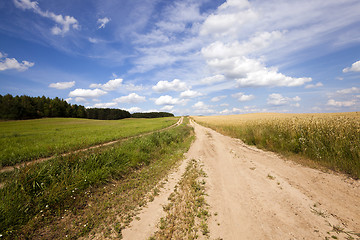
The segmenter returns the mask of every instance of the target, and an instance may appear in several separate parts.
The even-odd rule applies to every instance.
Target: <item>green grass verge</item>
[[[47,119],[42,119],[0,122],[0,145],[2,146],[0,150],[0,167],[13,165],[22,162],[30,161],[38,158],[50,156],[110,141],[149,132],[170,126],[176,122],[178,118],[137,119],[107,120],[74,119],[70,118],[49,118]]]
[[[141,172],[145,169],[158,169],[157,180],[166,170],[155,166],[163,165],[170,169],[174,162],[172,155],[178,161],[183,152],[187,150],[190,144],[191,128],[184,125],[176,128],[162,132],[154,133],[144,137],[135,138],[109,148],[74,154],[64,157],[60,157],[38,164],[25,167],[14,173],[11,180],[6,182],[5,186],[0,191],[0,233],[5,238],[12,239],[19,235],[19,239],[35,233],[38,228],[45,225],[41,223],[51,222],[53,218],[62,214],[68,209],[75,211],[74,206],[83,206],[87,196],[84,192],[92,191],[112,181],[119,181],[124,183],[125,189],[129,190],[128,179],[137,172]],[[79,235],[89,232],[91,228],[75,233]],[[92,228],[98,221],[93,221]],[[138,181],[145,176],[140,175]],[[139,187],[137,182],[134,187]]]

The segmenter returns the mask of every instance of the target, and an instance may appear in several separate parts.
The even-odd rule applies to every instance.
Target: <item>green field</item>
[[[17,163],[29,161],[42,157],[46,157],[94,145],[101,143],[149,132],[170,126],[176,122],[178,118],[139,119],[107,120],[97,120],[66,118],[48,118],[44,119],[15,121],[4,121],[0,122],[0,167],[7,166],[11,166]]]
[[[114,223],[111,217],[125,216],[130,210],[142,204],[145,194],[155,187],[158,182],[167,175],[169,170],[174,167],[188,149],[192,140],[192,129],[184,123],[178,127],[123,141],[107,147],[94,149],[83,152],[74,153],[66,156],[59,156],[44,162],[27,166],[11,172],[5,184],[0,190],[0,233],[6,239],[14,239],[14,237],[21,239],[37,235],[36,231],[51,224],[52,230],[47,234],[55,234],[48,238],[57,238],[66,234],[73,238],[77,238],[84,235],[103,222],[110,221]],[[54,220],[65,214],[69,216],[70,212],[75,215],[67,222],[68,226],[56,228]],[[154,120],[139,120],[137,126],[150,122],[154,125],[158,120],[163,126],[168,119],[158,119]],[[76,221],[81,222],[85,221],[90,224],[78,224],[71,226]],[[112,231],[119,231],[117,224]],[[110,206],[114,206],[116,212],[112,212]],[[83,207],[94,204],[95,208]],[[118,188],[114,189],[115,183]],[[112,189],[109,193],[107,188]],[[173,122],[177,119],[170,119]]]
[[[307,158],[322,166],[338,171],[346,173],[355,178],[360,178],[360,112],[353,112],[351,113],[306,114],[283,114],[275,113],[247,114],[227,116],[193,117],[197,122],[202,124],[222,133],[242,140],[246,143],[252,145],[268,150],[285,154],[290,154]]]

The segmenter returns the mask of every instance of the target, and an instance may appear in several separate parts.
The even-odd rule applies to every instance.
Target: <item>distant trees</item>
[[[111,120],[122,119],[131,117],[131,114],[127,111],[119,109],[115,109],[105,108],[106,109],[100,108],[88,108],[90,109],[86,109],[87,117],[87,118],[92,119]]]
[[[84,106],[68,103],[64,100],[57,97],[53,99],[44,96],[40,97],[32,97],[24,95],[14,97],[9,94],[2,96],[0,94],[0,119],[7,120],[19,120],[40,118],[47,117],[60,117],[83,118],[107,120],[113,120],[133,117],[134,118],[150,118],[173,117],[173,113],[161,112],[137,113],[131,114],[127,111],[119,109],[101,108],[90,108],[86,109]]]
[[[18,120],[39,118],[46,117],[65,117],[82,118],[86,117],[86,110],[84,106],[78,105],[72,105],[63,100],[57,97],[53,99],[47,98],[45,96],[39,97],[30,97],[25,95],[21,96],[17,96],[13,97],[12,95],[8,94],[4,96],[0,95],[0,119],[11,120]]]
[[[131,117],[134,118],[153,118],[170,117],[174,117],[174,114],[165,112],[150,112],[146,113],[135,113],[131,114]]]

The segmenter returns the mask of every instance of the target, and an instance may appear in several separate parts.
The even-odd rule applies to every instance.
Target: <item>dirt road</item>
[[[203,163],[203,168],[208,176],[206,182],[208,196],[207,201],[210,206],[211,217],[208,222],[210,233],[210,239],[340,239],[360,239],[360,207],[360,183],[341,175],[327,173],[301,166],[290,161],[286,161],[275,154],[259,150],[244,144],[239,140],[224,136],[212,130],[191,122],[195,129],[196,139],[188,153],[187,159],[197,159]],[[142,217],[135,225],[154,226],[148,232],[156,231],[154,219],[145,216],[153,216],[152,211],[158,208],[150,206],[143,211]],[[159,195],[165,200],[156,203],[158,207],[167,202],[163,194],[169,194],[169,190]],[[124,234],[124,240],[129,236],[135,237],[137,236]],[[135,232],[130,227],[126,233]]]

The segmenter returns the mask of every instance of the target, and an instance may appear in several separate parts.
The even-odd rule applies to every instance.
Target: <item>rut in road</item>
[[[196,159],[201,162],[207,175],[206,183],[208,196],[207,200],[211,214],[209,221],[210,239],[329,239],[333,238],[342,239],[360,239],[360,183],[343,175],[327,173],[305,167],[285,160],[273,153],[263,151],[246,145],[239,140],[224,136],[210,129],[201,126],[191,121],[195,130],[196,138],[187,155],[187,160]],[[160,219],[145,217],[160,214],[151,211],[159,211],[159,206],[167,204],[168,191],[159,195],[163,200],[157,202],[157,207],[151,205],[143,210],[142,218],[130,225],[148,226],[146,235],[136,235],[136,231],[141,234],[140,228],[135,228],[130,227],[124,235],[124,239],[130,236],[134,239],[146,239],[150,237],[149,233],[156,231],[156,223]]]

